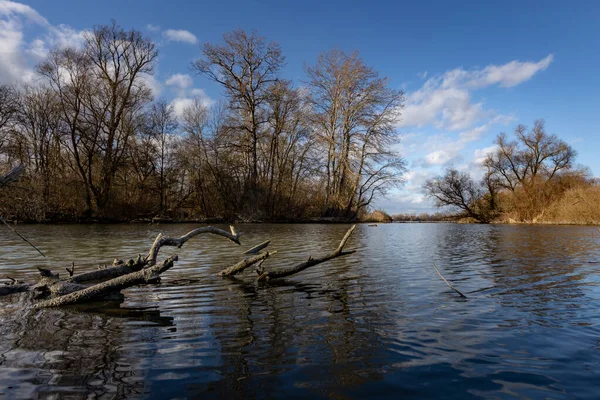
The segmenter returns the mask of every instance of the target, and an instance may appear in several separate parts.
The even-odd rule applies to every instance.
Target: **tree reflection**
[[[173,318],[161,316],[158,310],[120,308],[106,304],[96,306],[24,311],[16,307],[4,311],[1,316],[0,334],[4,339],[1,344],[0,375],[0,386],[6,386],[5,394],[13,398],[53,397],[86,398],[127,398],[144,393],[144,377],[135,375],[137,367],[124,357],[122,344],[129,341],[155,342],[160,340],[159,329],[173,324]],[[15,382],[12,375],[14,371],[19,371],[19,381]],[[149,346],[151,354],[157,348]]]

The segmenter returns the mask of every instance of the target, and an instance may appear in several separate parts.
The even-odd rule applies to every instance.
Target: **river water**
[[[66,308],[30,311],[15,297],[0,299],[0,398],[116,398],[395,398],[469,399],[544,398],[563,399],[600,398],[600,232],[596,227],[415,224],[358,225],[347,246],[354,254],[322,264],[280,281],[259,285],[252,270],[234,280],[216,277],[217,271],[243,258],[243,250],[271,238],[269,249],[279,251],[263,265],[268,269],[290,266],[334,249],[347,229],[346,225],[262,225],[237,225],[243,234],[241,247],[221,237],[207,235],[194,238],[181,249],[163,248],[161,255],[177,253],[181,259],[159,284],[128,289],[124,303],[98,309]],[[116,257],[127,259],[146,252],[158,232],[180,237],[196,225],[26,225],[17,228],[46,253],[45,260],[7,229],[0,230],[0,275],[28,281],[37,278],[33,266],[48,266],[61,273],[74,261],[76,273],[94,269]],[[432,261],[455,287],[468,296],[463,300],[437,276]]]

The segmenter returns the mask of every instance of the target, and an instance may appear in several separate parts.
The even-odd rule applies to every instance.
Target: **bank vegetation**
[[[530,130],[522,124],[516,127],[512,138],[503,133],[496,137],[495,146],[496,150],[488,154],[483,164],[485,172],[482,178],[478,180],[467,172],[449,168],[441,175],[428,180],[424,186],[425,193],[435,200],[438,206],[448,208],[455,211],[455,216],[463,220],[477,222],[587,224],[600,224],[600,182],[592,176],[588,168],[575,164],[576,152],[570,145],[555,135],[547,132],[543,121],[538,119]]]
[[[305,67],[307,81],[295,82],[284,79],[281,72],[286,60],[279,45],[257,34],[240,30],[224,33],[221,43],[206,43],[190,69],[216,83],[222,89],[223,101],[209,107],[200,97],[180,111],[164,99],[154,97],[150,84],[158,56],[157,45],[136,30],[125,30],[114,22],[88,32],[82,48],[53,49],[37,69],[37,83],[29,86],[0,86],[0,173],[21,164],[26,169],[19,182],[0,193],[0,213],[7,220],[44,221],[136,220],[153,218],[181,220],[202,219],[284,221],[317,218],[355,220],[368,211],[373,201],[401,183],[406,163],[393,149],[399,138],[395,125],[403,103],[403,91],[390,89],[388,80],[364,62],[358,54],[332,50],[320,54],[316,63]]]

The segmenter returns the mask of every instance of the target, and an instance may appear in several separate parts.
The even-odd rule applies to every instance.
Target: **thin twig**
[[[4,219],[0,217],[0,221],[5,225],[14,233],[27,243],[32,247],[39,253],[44,257],[46,257],[44,253],[41,251],[26,238],[9,225]]]
[[[438,274],[444,281],[447,285],[462,297],[465,298],[467,298],[467,296],[466,296],[454,287],[446,280],[437,267],[433,261],[432,263],[435,269]]]

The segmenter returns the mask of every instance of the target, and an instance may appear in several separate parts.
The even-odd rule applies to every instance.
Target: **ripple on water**
[[[442,224],[359,225],[348,245],[358,253],[304,271],[296,276],[266,285],[257,283],[251,271],[235,280],[217,278],[217,271],[241,258],[243,250],[270,238],[277,254],[265,263],[267,269],[290,266],[334,249],[348,227],[340,225],[239,225],[244,245],[239,247],[222,238],[206,236],[193,239],[181,249],[165,249],[164,254],[179,253],[181,262],[164,276],[160,284],[128,289],[124,304],[98,310],[74,308],[25,312],[16,299],[5,299],[0,314],[0,392],[10,398],[60,397],[79,398],[125,398],[216,397],[417,398],[593,398],[600,369],[600,314],[596,303],[600,296],[600,235],[585,227],[486,226]],[[29,226],[19,228],[49,255],[40,265],[57,267],[75,260],[77,272],[93,269],[116,258],[129,258],[145,252],[160,229],[169,235],[181,235],[196,226],[87,225]],[[0,230],[2,274],[25,280],[33,280],[32,256],[18,238]],[[460,300],[437,276],[431,262],[469,298]]]

